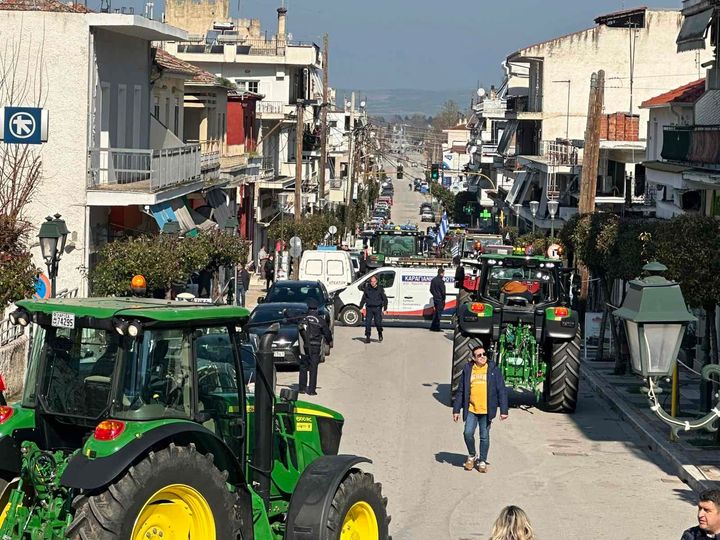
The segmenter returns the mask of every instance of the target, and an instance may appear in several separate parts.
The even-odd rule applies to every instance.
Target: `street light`
[[[535,220],[538,210],[539,206],[539,202],[537,201],[530,201],[529,205],[530,205],[531,214],[533,219],[533,227],[532,231],[534,235],[535,232],[535,224],[536,226]]]
[[[559,202],[556,200],[549,200],[547,204],[548,212],[550,216],[551,222],[551,239],[554,239],[554,223],[555,217],[559,208]]]
[[[51,281],[51,296],[54,297],[56,292],[56,279],[59,262],[65,247],[68,231],[65,221],[61,219],[60,213],[53,216],[48,216],[41,226],[38,235],[42,256],[48,268],[48,274]]]
[[[516,214],[516,227],[518,230],[518,234],[519,232],[519,227],[520,213],[522,206],[523,205],[519,203],[515,203],[513,206],[514,209]]]
[[[632,370],[648,381],[649,388],[648,397],[651,403],[651,409],[660,419],[671,427],[672,435],[676,437],[679,430],[689,431],[699,429],[716,430],[713,425],[720,416],[720,402],[703,418],[691,421],[680,421],[663,410],[655,394],[655,378],[668,376],[674,370],[683,335],[688,324],[696,319],[687,309],[679,284],[659,275],[668,269],[660,263],[654,262],[644,266],[643,270],[649,274],[646,278],[631,281],[624,301],[621,307],[614,311],[614,315],[624,321],[630,352]],[[711,376],[720,375],[720,365],[707,365],[702,370],[702,379],[712,382]]]

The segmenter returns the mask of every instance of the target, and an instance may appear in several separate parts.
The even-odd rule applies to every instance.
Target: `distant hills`
[[[417,114],[428,116],[435,116],[447,100],[454,100],[462,111],[469,109],[471,96],[475,95],[473,89],[426,90],[422,89],[384,89],[382,90],[356,90],[356,101],[366,98],[369,115],[389,117],[396,114],[403,116]],[[349,99],[353,90],[337,89],[336,97],[339,106],[342,102],[343,96]]]

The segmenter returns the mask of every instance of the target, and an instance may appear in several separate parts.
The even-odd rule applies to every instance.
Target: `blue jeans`
[[[468,455],[477,455],[475,449],[475,440],[474,436],[476,428],[479,428],[480,439],[479,456],[479,461],[487,461],[490,444],[489,428],[490,429],[488,418],[486,414],[476,414],[469,411],[465,422],[464,437],[468,451]]]

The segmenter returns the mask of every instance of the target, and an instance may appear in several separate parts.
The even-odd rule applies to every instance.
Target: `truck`
[[[0,509],[0,538],[10,540],[53,539],[112,540],[231,539],[292,540],[387,539],[389,518],[380,485],[363,467],[370,461],[362,456],[338,454],[344,421],[342,414],[323,406],[298,400],[297,392],[285,389],[276,397],[272,347],[278,325],[273,325],[260,339],[253,369],[247,369],[247,354],[242,355],[249,312],[243,308],[149,299],[112,297],[18,302],[10,320],[22,326],[33,325],[34,337],[21,401],[0,407]],[[255,382],[252,393],[244,378],[253,371]]]
[[[472,349],[479,345],[485,347],[491,360],[495,361],[501,370],[507,385],[517,390],[530,391],[551,412],[574,413],[577,404],[580,369],[580,331],[578,313],[570,307],[569,273],[558,260],[535,256],[513,254],[513,249],[481,254],[478,259],[463,259],[455,276],[459,292],[451,365],[450,401],[454,399],[464,367],[470,361]]]

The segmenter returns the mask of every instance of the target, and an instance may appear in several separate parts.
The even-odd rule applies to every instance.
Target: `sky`
[[[500,63],[506,55],[524,46],[593,26],[593,19],[599,15],[639,5],[660,8],[680,9],[682,0],[640,0],[633,2],[618,0],[305,0],[284,0],[288,11],[288,30],[295,40],[322,42],[323,32],[329,33],[330,51],[330,82],[333,87],[347,89],[378,89],[423,88],[428,90],[459,89],[476,89],[478,84],[487,87],[502,81]],[[231,15],[261,19],[262,26],[271,36],[277,29],[276,10],[282,0],[231,0]],[[135,5],[136,9],[145,4],[143,0],[113,0],[112,7]],[[162,9],[162,0],[155,0],[155,10]]]

